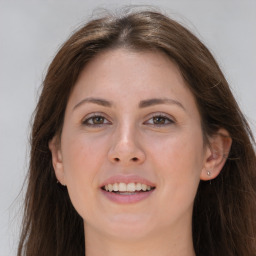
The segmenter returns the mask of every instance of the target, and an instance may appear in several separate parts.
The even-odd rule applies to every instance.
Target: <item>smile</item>
[[[156,187],[151,186],[141,183],[131,183],[125,184],[127,183],[119,182],[121,183],[107,184],[102,188],[102,189],[108,192],[113,192],[118,193],[123,195],[128,194],[134,194],[137,192],[144,192],[153,190]]]
[[[155,190],[156,188],[155,186],[143,183],[143,181],[139,182],[140,181],[132,182],[129,178],[129,181],[124,182],[126,181],[120,182],[121,181],[109,182],[105,183],[105,185],[101,186],[101,190],[104,196],[109,200],[115,203],[122,204],[130,204],[139,202],[144,200],[150,197]]]
[[[124,175],[120,174],[118,175],[112,176],[104,181],[100,186],[100,190],[104,197],[113,202],[119,204],[130,204],[135,203],[146,200],[148,197],[149,199],[156,189],[156,184],[149,180],[145,178],[141,177],[137,175]]]

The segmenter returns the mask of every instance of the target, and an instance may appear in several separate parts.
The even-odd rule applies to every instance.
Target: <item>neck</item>
[[[191,227],[186,230],[183,229],[183,232],[177,232],[173,230],[167,232],[162,230],[152,235],[152,233],[146,237],[133,239],[124,239],[117,237],[113,237],[101,234],[86,225],[85,239],[86,251],[86,256],[98,256],[102,255],[107,256],[154,256],[158,255],[165,256],[195,256],[193,245]]]

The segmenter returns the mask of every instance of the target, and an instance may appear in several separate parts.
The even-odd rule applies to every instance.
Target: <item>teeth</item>
[[[111,184],[107,184],[109,185],[105,185],[104,187],[106,191],[108,191],[112,192],[113,188],[113,185]]]
[[[128,184],[127,185],[127,191],[132,192],[134,192],[136,190],[135,183],[130,183]]]
[[[127,185],[124,183],[119,183],[119,192],[126,192],[127,190]]]
[[[137,183],[127,183],[129,184],[121,183],[115,183],[113,184],[108,184],[104,186],[105,190],[110,192],[114,191],[115,192],[127,192],[144,191],[149,191],[154,188],[150,186],[145,184]]]
[[[147,185],[143,184],[140,186],[142,186],[142,190],[145,191],[147,190]]]
[[[113,191],[118,191],[119,189],[119,187],[117,183],[114,183],[113,186]]]
[[[136,186],[136,190],[139,191],[142,189],[141,183],[137,183]]]

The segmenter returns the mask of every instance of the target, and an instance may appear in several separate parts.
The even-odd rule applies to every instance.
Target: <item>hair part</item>
[[[210,184],[201,180],[195,200],[193,216],[193,238],[196,255],[223,256],[245,255],[250,256],[255,255],[256,231],[256,164],[254,147],[255,143],[252,133],[246,120],[240,110],[218,65],[210,52],[192,33],[175,21],[158,12],[150,11],[130,12],[120,17],[110,15],[91,21],[74,33],[60,49],[50,65],[43,84],[42,92],[35,111],[34,122],[31,135],[31,150],[28,183],[22,232],[17,256],[52,255],[85,255],[83,221],[73,207],[66,189],[57,184],[48,144],[54,135],[61,133],[67,102],[80,73],[87,63],[100,53],[104,51],[119,48],[123,48],[134,51],[159,51],[164,53],[178,66],[183,77],[195,98],[201,116],[203,132],[206,138],[213,135],[221,128],[227,129],[233,141],[231,149],[225,165],[219,176]]]

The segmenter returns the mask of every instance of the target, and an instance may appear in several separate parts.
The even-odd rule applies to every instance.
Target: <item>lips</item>
[[[100,186],[100,187],[104,187],[105,185],[117,183],[123,183],[127,184],[132,183],[139,183],[147,185],[147,186],[156,187],[156,185],[152,182],[144,178],[137,175],[115,175],[105,180]]]
[[[119,176],[114,176],[106,180],[100,187],[102,192],[108,199],[117,203],[134,203],[145,199],[149,197],[155,189],[156,185],[152,182],[144,178],[134,175],[125,176],[123,175],[117,175]]]

